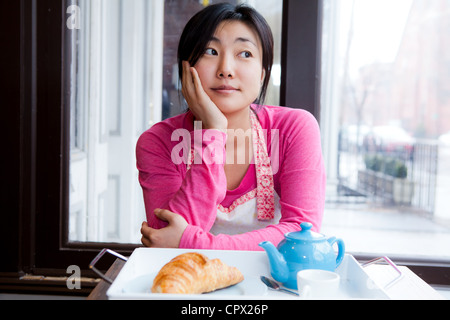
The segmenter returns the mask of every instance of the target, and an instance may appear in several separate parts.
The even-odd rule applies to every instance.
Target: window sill
[[[58,277],[34,275],[20,275],[17,273],[8,273],[6,274],[0,274],[0,292],[9,294],[32,295],[46,295],[76,297],[87,297],[98,283],[101,279],[87,278],[81,278],[80,289],[68,289],[67,282],[68,277]]]

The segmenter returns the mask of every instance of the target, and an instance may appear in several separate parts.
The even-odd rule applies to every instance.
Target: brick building
[[[363,110],[364,114],[362,121],[371,125],[397,124],[416,137],[433,139],[444,133],[450,131],[450,1],[446,0],[429,1],[425,0],[414,0],[399,48],[396,58],[393,63],[375,64],[361,68],[358,86],[358,92],[368,91],[367,100]]]

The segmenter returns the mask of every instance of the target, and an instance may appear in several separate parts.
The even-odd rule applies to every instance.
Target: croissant
[[[242,273],[237,268],[228,266],[219,259],[208,259],[205,255],[198,253],[186,253],[178,256],[162,267],[153,282],[151,290],[154,293],[189,294],[198,294],[210,292],[236,284],[244,280]]]

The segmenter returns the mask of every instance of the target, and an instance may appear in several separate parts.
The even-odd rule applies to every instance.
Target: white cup
[[[330,271],[313,269],[308,269],[306,270],[302,270],[297,273],[297,282],[299,294],[300,298],[311,299],[331,299],[336,297],[338,293],[340,282],[340,278],[339,274]]]

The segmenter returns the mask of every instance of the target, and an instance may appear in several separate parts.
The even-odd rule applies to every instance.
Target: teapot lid
[[[304,222],[300,224],[301,229],[300,231],[292,232],[286,234],[286,238],[293,239],[291,240],[312,241],[320,241],[325,239],[327,238],[323,235],[319,233],[314,232],[309,229],[311,229],[313,225],[308,222]]]

